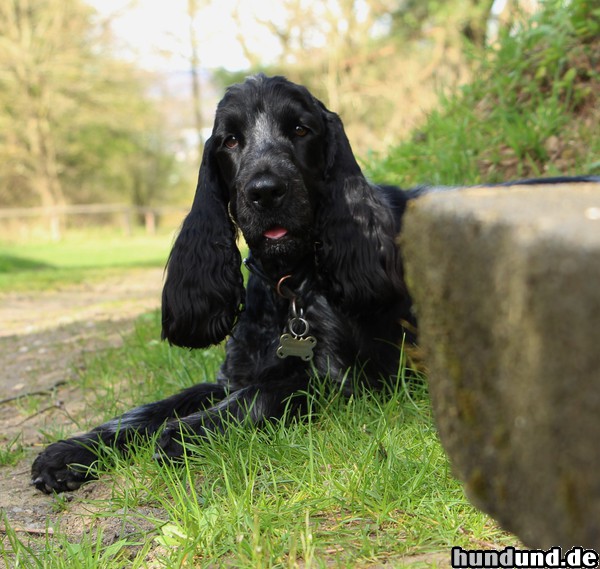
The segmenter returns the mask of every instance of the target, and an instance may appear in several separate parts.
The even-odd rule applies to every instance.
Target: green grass
[[[159,234],[152,236],[141,234],[126,237],[105,231],[69,232],[60,242],[20,242],[12,243],[0,241],[0,292],[35,290],[45,290],[95,280],[118,273],[124,269],[151,267],[161,267],[165,265],[173,238],[171,234]]]
[[[600,175],[600,132],[597,126],[600,120],[597,94],[600,87],[600,10],[592,1],[574,0],[567,6],[559,0],[546,0],[545,7],[520,34],[504,37],[499,47],[475,54],[475,79],[459,91],[441,99],[439,106],[410,140],[390,150],[385,157],[371,156],[365,161],[366,169],[374,180],[408,186],[423,184],[459,185],[498,182],[525,177],[567,174]]]
[[[488,518],[470,506],[452,475],[433,426],[426,389],[420,384],[408,386],[400,373],[397,387],[387,393],[366,393],[348,400],[336,393],[320,394],[311,399],[312,413],[306,420],[293,419],[269,424],[260,430],[232,424],[226,434],[188,447],[183,466],[164,466],[155,462],[151,443],[135,445],[132,458],[125,459],[107,449],[97,469],[111,496],[102,500],[87,500],[79,494],[72,503],[57,497],[57,509],[66,511],[83,500],[92,527],[101,528],[107,519],[117,519],[123,531],[114,539],[91,532],[81,540],[71,540],[58,521],[50,523],[55,535],[31,549],[16,532],[0,547],[9,566],[18,555],[21,567],[104,567],[113,569],[145,566],[150,557],[162,568],[222,566],[239,568],[294,567],[303,562],[305,567],[367,567],[370,563],[409,562],[411,556],[437,552],[449,552],[452,545],[472,546],[482,543],[514,544],[514,539],[501,532]],[[143,317],[123,347],[91,357],[80,380],[88,399],[85,412],[79,417],[83,429],[139,403],[165,397],[193,383],[212,379],[223,357],[223,348],[194,351],[173,348],[156,340],[159,334],[158,314]],[[47,433],[51,441],[66,433]],[[73,564],[67,561],[68,553],[74,556]]]
[[[25,454],[25,450],[21,442],[21,433],[9,439],[4,435],[0,435],[0,466],[4,466],[17,464]]]

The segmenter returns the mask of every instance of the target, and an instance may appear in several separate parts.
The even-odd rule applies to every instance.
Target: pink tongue
[[[287,230],[285,228],[281,227],[274,227],[264,232],[264,236],[270,239],[277,239],[281,238],[287,234]]]

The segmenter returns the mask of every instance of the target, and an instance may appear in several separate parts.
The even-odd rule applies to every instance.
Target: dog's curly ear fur
[[[205,145],[196,193],[191,210],[184,222],[170,254],[167,266],[167,275],[162,296],[162,337],[173,344],[186,347],[197,348],[219,343],[231,330],[239,312],[244,293],[243,282],[240,269],[241,257],[236,245],[236,230],[228,214],[228,194],[219,179],[213,142],[210,138]]]
[[[405,293],[401,259],[395,241],[397,229],[394,217],[388,206],[382,201],[377,188],[369,184],[363,175],[354,155],[340,119],[337,115],[322,107],[326,126],[326,154],[325,189],[319,213],[319,234],[321,242],[318,260],[325,271],[335,296],[346,306],[368,310],[375,305]]]

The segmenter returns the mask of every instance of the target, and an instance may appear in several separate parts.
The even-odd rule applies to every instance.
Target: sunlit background
[[[496,42],[500,29],[518,30],[519,23],[540,9],[537,0],[278,0],[7,0],[0,3],[0,207],[52,207],[73,204],[128,204],[139,208],[190,204],[202,146],[211,130],[215,106],[227,85],[257,71],[284,75],[307,86],[332,110],[341,115],[355,152],[362,161],[384,155],[391,145],[419,136],[419,128],[441,99],[476,77],[474,59]]]

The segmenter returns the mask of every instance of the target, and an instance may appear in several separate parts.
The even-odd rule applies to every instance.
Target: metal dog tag
[[[277,354],[281,359],[291,356],[299,357],[305,361],[310,361],[313,357],[313,350],[316,345],[316,339],[312,336],[308,336],[304,338],[299,337],[295,337],[290,334],[284,333],[280,338],[280,344],[277,350]]]
[[[302,317],[295,316],[290,319],[288,326],[290,333],[285,333],[280,336],[279,345],[276,352],[279,358],[285,358],[289,356],[299,357],[305,361],[309,361],[313,359],[313,350],[317,343],[316,339],[312,336],[307,335],[309,328],[308,322]]]

